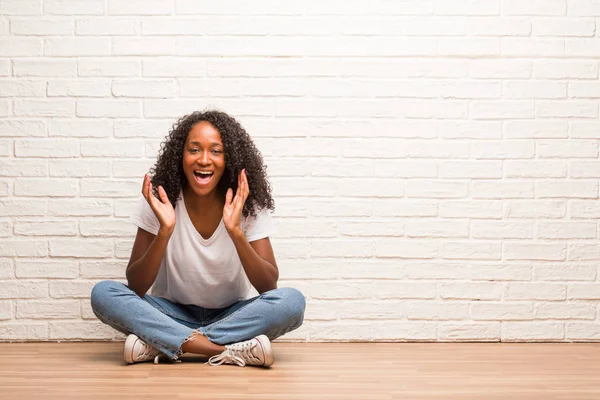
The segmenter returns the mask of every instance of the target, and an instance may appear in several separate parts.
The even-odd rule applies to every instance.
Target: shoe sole
[[[265,360],[263,365],[261,366],[266,367],[267,367],[271,366],[274,362],[274,358],[272,349],[270,341],[266,335],[261,335],[256,337],[257,340],[261,346],[263,353],[265,356]]]
[[[125,343],[124,350],[124,361],[128,364],[132,364],[136,362],[133,359],[133,351],[135,343],[139,340],[140,340],[136,335],[132,334],[130,334],[127,338]]]

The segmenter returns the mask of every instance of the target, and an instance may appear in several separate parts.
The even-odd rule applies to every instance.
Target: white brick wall
[[[308,300],[305,326],[286,337],[295,340],[556,341],[600,341],[600,262],[599,57],[600,0],[470,0],[368,1],[358,0],[260,1],[0,0],[0,341],[110,339],[123,337],[97,321],[89,305],[90,288],[101,279],[122,279],[136,229],[126,221],[137,202],[142,175],[149,169],[171,124],[187,112],[216,106],[239,118],[264,155],[276,197],[278,233],[272,240],[281,270],[281,285],[301,288]]]

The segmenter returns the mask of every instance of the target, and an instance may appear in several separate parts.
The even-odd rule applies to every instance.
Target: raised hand
[[[223,221],[227,230],[230,235],[235,234],[243,234],[240,225],[244,205],[249,193],[249,187],[245,171],[245,169],[238,174],[238,188],[235,197],[233,197],[233,192],[232,188],[227,189],[225,203],[223,211]]]
[[[159,198],[156,198],[153,193],[151,181],[147,174],[144,177],[142,189],[142,194],[152,209],[160,224],[160,229],[164,232],[170,234],[172,233],[175,226],[176,218],[174,209],[168,198],[167,194],[162,186],[158,186],[158,190]]]

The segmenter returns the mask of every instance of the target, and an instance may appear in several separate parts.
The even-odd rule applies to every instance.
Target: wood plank
[[[274,343],[276,362],[271,369],[230,366],[212,367],[204,364],[206,357],[185,355],[181,363],[142,364],[124,365],[122,358],[122,343],[81,342],[77,343],[0,343],[0,398],[4,400],[29,399],[193,399],[197,398],[230,399],[457,399],[465,400],[498,399],[600,399],[600,343],[531,343],[527,344],[481,343]]]

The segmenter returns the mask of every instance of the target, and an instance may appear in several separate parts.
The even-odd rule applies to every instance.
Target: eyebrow
[[[202,147],[202,145],[201,143],[196,141],[193,141],[188,144],[190,145],[196,145]],[[220,143],[216,142],[212,142],[211,145],[212,146],[224,146]]]

